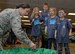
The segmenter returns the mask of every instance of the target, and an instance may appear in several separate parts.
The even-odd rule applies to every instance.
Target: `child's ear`
[[[64,17],[65,16],[68,14],[64,13]]]

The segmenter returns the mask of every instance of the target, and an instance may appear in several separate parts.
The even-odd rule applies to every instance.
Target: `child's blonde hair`
[[[54,7],[50,7],[49,10],[54,9],[52,10],[56,13],[54,14],[57,15],[57,9]]]
[[[32,12],[31,17],[34,16],[35,16],[35,11],[38,11],[38,16],[39,14],[39,8],[38,7],[34,7]]]

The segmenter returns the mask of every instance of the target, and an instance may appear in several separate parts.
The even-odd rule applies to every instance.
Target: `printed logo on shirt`
[[[45,21],[47,21],[48,17],[45,17]]]
[[[65,29],[65,25],[63,25],[64,30]]]
[[[36,25],[40,24],[39,20],[37,19],[38,20],[34,20],[34,25]]]
[[[50,22],[50,24],[55,24],[56,21],[53,19],[51,19]]]

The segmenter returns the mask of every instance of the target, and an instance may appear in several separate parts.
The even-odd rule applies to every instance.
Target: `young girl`
[[[58,54],[62,54],[62,48],[64,45],[65,50],[65,54],[70,54],[70,53],[68,45],[69,35],[71,35],[72,27],[71,23],[69,22],[67,18],[65,18],[66,14],[65,10],[61,9],[62,10],[59,10],[58,14],[60,18],[58,22],[56,23],[57,33],[57,37],[56,37],[58,45]]]
[[[56,15],[56,8],[53,7],[49,9],[49,11],[50,17],[49,15],[48,19],[46,23],[45,32],[48,33],[48,47],[50,50],[52,46],[52,42],[53,42],[55,51],[57,48],[56,40],[55,33],[55,24],[58,19],[58,17]]]
[[[36,6],[33,10],[31,17],[32,23],[32,32],[31,33],[35,40],[36,46],[37,48],[38,46],[38,38],[40,34],[40,19],[39,12],[39,8],[37,7]]]

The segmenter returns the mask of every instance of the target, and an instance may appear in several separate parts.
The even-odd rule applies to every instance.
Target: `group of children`
[[[53,42],[53,45],[54,49],[58,51],[58,54],[62,54],[62,48],[64,45],[65,53],[66,54],[70,54],[70,52],[68,44],[69,42],[68,43],[69,39],[69,35],[71,35],[72,27],[71,23],[67,20],[69,19],[65,17],[67,13],[66,12],[64,9],[61,9],[57,12],[56,8],[54,7],[49,8],[49,10],[48,10],[48,6],[49,5],[45,4],[44,3],[43,10],[40,14],[39,11],[40,11],[38,7],[33,8],[33,11],[30,19],[31,19],[32,28],[32,32],[31,33],[35,40],[36,45],[38,48],[38,38],[40,35],[41,33],[41,35],[43,39],[42,38],[43,41],[42,42],[42,46],[45,45],[46,45],[46,48],[51,49],[52,45]],[[45,42],[44,39],[45,34],[47,34],[48,38],[46,42],[46,44]],[[43,28],[45,31],[45,33],[43,33],[42,30]],[[43,43],[45,43],[45,44],[44,45]]]

